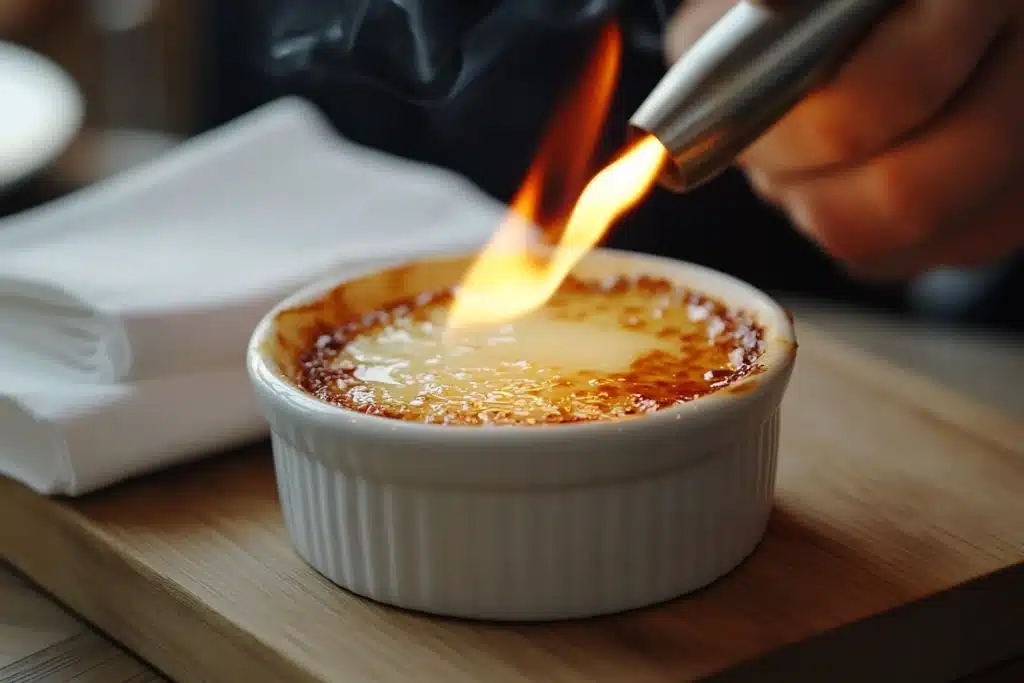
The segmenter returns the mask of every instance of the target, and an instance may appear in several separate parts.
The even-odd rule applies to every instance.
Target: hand
[[[758,194],[784,209],[798,228],[857,273],[878,278],[905,278],[935,267],[981,265],[1024,246],[1024,0],[907,0],[870,34],[832,81],[799,105],[742,155],[740,163]],[[673,62],[731,5],[734,0],[692,0],[685,2],[671,24],[665,41],[668,58]]]

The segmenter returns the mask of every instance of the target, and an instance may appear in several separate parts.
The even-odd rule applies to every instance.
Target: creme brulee
[[[763,345],[763,332],[750,317],[697,293],[676,288],[665,280],[644,277],[591,283],[570,277],[546,305],[534,313],[501,326],[446,333],[446,314],[453,295],[450,289],[393,304],[320,336],[301,358],[296,381],[305,391],[320,399],[355,411],[422,423],[478,425],[562,423],[607,420],[648,413],[713,392],[754,371]]]

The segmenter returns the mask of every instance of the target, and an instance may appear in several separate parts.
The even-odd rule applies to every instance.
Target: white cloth
[[[272,104],[231,125],[191,141],[147,167],[0,225],[0,338],[80,372],[83,379],[104,382],[147,379],[179,371],[220,366],[239,357],[255,320],[274,302],[298,286],[343,264],[386,260],[434,251],[475,248],[496,226],[502,210],[456,174],[386,156],[339,140],[310,106],[290,98]]]
[[[355,272],[421,254],[476,250],[503,219],[504,208],[453,173],[381,154],[338,139],[313,106],[291,97],[271,104],[235,122],[189,142],[149,165],[0,224],[0,397],[0,471],[46,493],[78,494],[257,433],[261,424],[243,372],[245,342],[257,321],[274,303],[301,286],[332,272]]]
[[[257,439],[266,431],[259,411],[245,370],[232,369],[177,375],[127,384],[75,384],[59,378],[48,378],[45,371],[3,371],[0,376],[0,472],[44,494],[80,495],[137,475],[183,462],[210,452]]]

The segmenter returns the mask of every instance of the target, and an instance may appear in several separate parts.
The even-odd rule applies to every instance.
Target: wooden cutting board
[[[51,593],[176,680],[221,683],[444,683],[541,681],[555,683],[679,683],[685,681],[947,681],[1024,651],[1024,426],[924,380],[865,356],[806,327],[801,330],[801,352],[785,410],[776,512],[764,542],[748,563],[706,590],[661,607],[589,621],[541,625],[494,625],[439,619],[393,610],[347,594],[308,568],[293,553],[279,514],[268,447],[260,446],[129,483],[75,502],[44,499],[9,481],[0,481],[0,553]]]

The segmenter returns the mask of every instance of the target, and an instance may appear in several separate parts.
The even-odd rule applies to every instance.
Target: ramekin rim
[[[602,434],[630,432],[685,421],[695,428],[702,422],[718,422],[771,394],[781,382],[785,382],[795,361],[797,342],[791,315],[768,294],[739,278],[705,266],[666,257],[604,247],[593,250],[602,255],[659,262],[742,291],[758,309],[758,322],[764,326],[766,334],[765,348],[759,360],[762,366],[760,370],[699,398],[646,414],[619,419],[552,424],[522,425],[449,425],[420,423],[358,412],[314,398],[282,377],[265,357],[262,348],[266,336],[280,312],[309,302],[347,281],[367,276],[362,270],[352,277],[330,276],[310,284],[282,300],[263,316],[251,335],[246,354],[247,369],[253,383],[259,385],[295,418],[320,423],[333,423],[348,430],[359,429],[395,436],[414,436],[419,439],[463,440],[529,438],[534,439],[561,438],[573,432],[599,438]],[[468,257],[473,254],[453,253],[414,258],[416,262],[426,260],[451,260]],[[700,291],[716,297],[715,288],[709,287]],[[769,313],[770,321],[760,318],[765,310]],[[735,391],[756,382],[750,390]],[[401,261],[387,267],[401,266]]]

